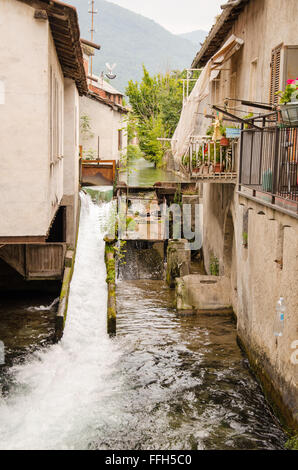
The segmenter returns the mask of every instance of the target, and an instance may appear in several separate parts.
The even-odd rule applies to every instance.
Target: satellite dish
[[[105,75],[107,78],[112,80],[116,78],[116,74],[114,72],[113,74],[113,69],[115,68],[117,64],[115,62],[112,66],[108,63],[105,64],[108,71]]]
[[[116,74],[112,74],[106,73],[105,75],[107,78],[112,80],[116,78]]]

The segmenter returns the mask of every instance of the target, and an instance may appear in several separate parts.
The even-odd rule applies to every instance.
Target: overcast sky
[[[173,33],[178,34],[200,29],[208,31],[214,23],[215,17],[221,12],[220,5],[227,2],[227,0],[113,0],[112,2],[152,19],[160,24]]]

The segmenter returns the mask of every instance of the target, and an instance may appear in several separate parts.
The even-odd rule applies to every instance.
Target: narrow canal
[[[174,173],[165,171],[163,168],[156,168],[153,163],[148,161],[141,157],[142,158],[133,159],[128,162],[127,168],[125,172],[123,172],[120,178],[129,186],[153,186],[157,182],[178,182],[182,179]]]
[[[89,196],[83,194],[76,262],[70,293],[68,315],[64,337],[58,345],[43,344],[52,334],[51,303],[45,308],[32,303],[31,308],[23,309],[22,315],[40,312],[44,330],[29,327],[31,344],[38,346],[36,352],[23,351],[22,362],[18,361],[18,345],[22,340],[18,335],[18,325],[12,326],[16,334],[10,345],[10,363],[2,367],[0,405],[0,448],[5,449],[282,449],[286,436],[271,412],[236,343],[236,330],[232,317],[210,315],[187,317],[178,316],[172,306],[172,292],[160,281],[121,281],[117,285],[118,314],[118,336],[111,340],[106,333],[106,293],[104,255],[104,243],[100,232],[102,223],[107,217],[109,204],[94,205]],[[42,317],[42,312],[48,312],[46,317]]]

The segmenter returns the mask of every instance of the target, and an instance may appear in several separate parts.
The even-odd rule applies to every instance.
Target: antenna
[[[89,1],[89,6],[91,3],[91,11],[89,8],[88,13],[92,14],[91,15],[91,29],[89,30],[91,33],[91,42],[93,42],[94,34],[96,31],[94,27],[94,15],[98,13],[98,10],[95,10],[94,7],[95,2],[96,1],[93,0]],[[92,77],[92,63],[93,59],[91,55],[91,62],[90,73]]]

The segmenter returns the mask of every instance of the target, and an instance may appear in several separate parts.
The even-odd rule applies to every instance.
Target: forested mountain
[[[181,35],[179,36],[190,41],[199,49],[201,47],[199,43],[203,43],[208,33],[206,31],[200,30],[196,30],[188,33],[179,34]]]
[[[96,32],[93,40],[102,46],[100,51],[96,51],[93,72],[99,74],[105,70],[105,63],[117,63],[116,71],[117,77],[112,84],[117,88],[124,91],[129,79],[140,80],[143,74],[142,64],[146,65],[148,71],[152,74],[172,69],[181,69],[190,66],[198,48],[190,41],[180,36],[171,33],[152,20],[105,0],[96,0],[95,5],[98,13],[95,17],[95,24]],[[90,40],[91,15],[87,12],[90,7],[87,0],[63,0],[75,6],[78,10],[82,37]]]

